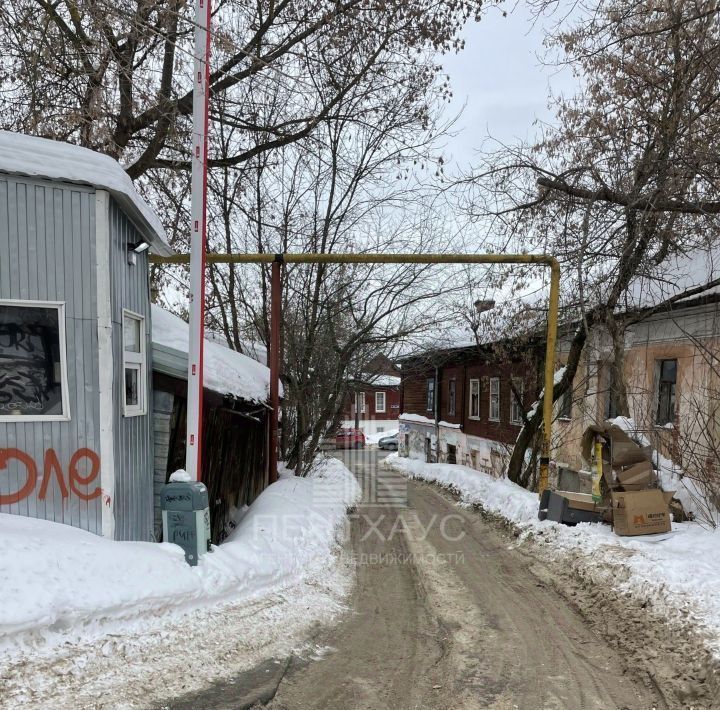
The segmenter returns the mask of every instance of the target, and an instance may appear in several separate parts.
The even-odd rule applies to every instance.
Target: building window
[[[675,422],[677,367],[677,360],[673,359],[671,360],[661,360],[656,363],[658,384],[657,391],[657,397],[658,405],[657,410],[656,423],[662,425]]]
[[[434,378],[428,378],[426,381],[426,407],[427,411],[434,411],[435,405],[435,382]]]
[[[617,417],[617,407],[616,386],[615,367],[611,365],[608,369],[608,383],[606,395],[605,418],[610,419]]]
[[[375,407],[376,413],[385,413],[386,409],[386,392],[375,392]]]
[[[572,386],[569,386],[567,390],[560,397],[559,418],[565,420],[570,420],[572,416]]]
[[[365,392],[361,392],[358,394],[359,408],[359,414],[366,414],[366,397]]]
[[[523,423],[523,409],[524,383],[522,379],[514,377],[512,379],[512,383],[515,391],[511,392],[512,397],[511,404],[511,423],[519,425]]]
[[[498,377],[490,378],[489,407],[489,420],[494,421],[500,421],[500,381]]]
[[[456,380],[451,378],[448,382],[448,415],[456,415]]]
[[[145,319],[140,315],[127,311],[123,311],[123,354],[124,376],[124,416],[131,416],[145,415],[147,411],[147,384]]]
[[[69,420],[68,386],[66,361],[64,305],[60,303],[15,301],[0,301],[0,420],[7,421],[51,420]]]
[[[480,419],[480,381],[477,379],[470,379],[470,386],[469,409],[469,418],[474,419]]]

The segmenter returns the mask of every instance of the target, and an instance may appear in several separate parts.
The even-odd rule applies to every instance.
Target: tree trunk
[[[536,435],[541,427],[543,416],[542,396],[533,414],[526,422],[522,428],[515,443],[508,468],[508,476],[510,480],[521,485],[529,480],[532,472],[525,471],[525,451],[530,448]],[[576,373],[587,337],[586,324],[589,329],[592,325],[594,320],[593,313],[589,313],[586,319],[586,323],[581,323],[573,338],[563,376],[553,389],[553,401],[555,401],[570,388]]]
[[[630,417],[624,366],[625,360],[625,324],[622,319],[617,320],[611,312],[607,317],[607,326],[613,342],[613,360],[611,366],[611,388],[608,395],[614,399],[616,415]]]

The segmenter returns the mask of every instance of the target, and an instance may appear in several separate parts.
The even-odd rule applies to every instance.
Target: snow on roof
[[[269,368],[243,354],[206,339],[204,347],[204,384],[206,388],[224,395],[230,395],[250,401],[264,402],[268,399],[270,376]],[[153,345],[160,345],[187,355],[189,348],[189,326],[185,321],[153,304],[152,309],[152,337]]]
[[[370,375],[366,375],[361,378],[369,384],[376,386],[388,386],[390,387],[399,386],[401,382],[401,378],[399,376],[383,375],[378,375],[374,376]]]
[[[699,247],[683,255],[671,255],[659,266],[656,273],[636,278],[628,290],[629,305],[637,307],[651,307],[689,290],[704,286],[720,278],[720,249],[716,247]]]
[[[168,256],[173,253],[167,242],[163,226],[155,213],[136,190],[130,178],[120,164],[111,157],[86,148],[58,141],[7,131],[0,130],[0,172],[85,184],[109,191],[147,239],[155,253]]]

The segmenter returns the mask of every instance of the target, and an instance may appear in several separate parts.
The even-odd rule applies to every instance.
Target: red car
[[[335,442],[337,448],[363,448],[365,444],[365,437],[361,429],[343,428],[338,431]]]

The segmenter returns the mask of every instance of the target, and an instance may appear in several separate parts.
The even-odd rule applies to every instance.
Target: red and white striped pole
[[[190,304],[186,460],[186,469],[193,480],[200,481],[202,474],[203,347],[204,341],[205,273],[207,194],[207,171],[209,108],[209,70],[210,48],[209,32],[211,13],[211,0],[195,0],[195,40],[193,86],[193,105],[191,201],[190,266]]]

